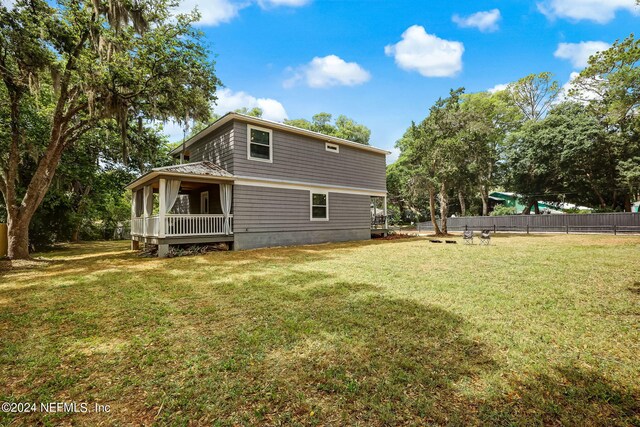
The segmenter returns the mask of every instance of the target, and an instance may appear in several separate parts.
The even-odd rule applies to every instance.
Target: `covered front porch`
[[[158,245],[158,256],[167,256],[170,245],[227,242],[232,245],[233,239],[232,187],[234,177],[223,169],[209,161],[196,163],[157,168],[139,178],[127,187],[132,193],[131,237],[133,249],[139,249],[140,243]]]

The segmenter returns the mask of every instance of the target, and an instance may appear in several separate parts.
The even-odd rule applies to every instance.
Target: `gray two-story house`
[[[160,257],[168,253],[169,245],[226,242],[235,250],[267,247],[369,239],[374,234],[386,234],[386,151],[373,147],[279,123],[235,113],[228,113],[171,152],[181,163],[177,165],[153,169],[126,187],[132,191],[132,213],[131,228],[132,244],[136,249],[140,242],[157,245]]]

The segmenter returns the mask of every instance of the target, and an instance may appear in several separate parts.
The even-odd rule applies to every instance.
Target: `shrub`
[[[496,205],[494,209],[490,214],[491,216],[516,215],[516,211],[515,207],[511,207],[502,205]]]

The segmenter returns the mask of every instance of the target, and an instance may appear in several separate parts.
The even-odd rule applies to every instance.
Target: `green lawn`
[[[640,237],[543,235],[494,237],[493,246],[435,245],[423,239],[364,242],[236,252],[217,252],[203,256],[168,259],[138,258],[123,241],[74,245],[40,255],[49,261],[0,265],[0,402],[85,402],[111,405],[109,414],[0,414],[0,424],[81,424],[334,425],[640,425]]]

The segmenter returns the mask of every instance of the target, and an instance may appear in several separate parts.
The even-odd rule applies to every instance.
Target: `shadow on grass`
[[[630,390],[619,386],[593,369],[570,366],[555,366],[547,373],[533,375],[527,379],[511,383],[509,392],[487,402],[478,402],[480,420],[496,425],[525,425],[636,426],[640,424],[640,389]]]
[[[521,380],[514,381],[500,367],[492,348],[469,335],[476,329],[459,316],[438,306],[386,296],[377,284],[343,279],[327,271],[296,271],[308,262],[333,259],[338,251],[350,251],[364,244],[347,243],[220,254],[170,260],[140,259],[127,254],[103,258],[77,258],[72,267],[64,290],[40,284],[39,289],[17,288],[0,291],[0,297],[11,297],[17,304],[0,306],[0,322],[4,326],[0,351],[0,401],[95,401],[112,405],[111,414],[0,415],[0,423],[88,423],[262,425],[542,425],[625,425],[637,423],[637,395],[594,372],[578,367],[545,367],[541,373],[519,372]],[[491,392],[483,388],[482,378],[505,375]],[[63,275],[62,267],[57,264],[43,270]],[[363,243],[368,245],[405,243],[405,241]]]
[[[640,295],[640,281],[637,281],[632,284],[632,285],[628,287],[628,290],[632,293]]]

